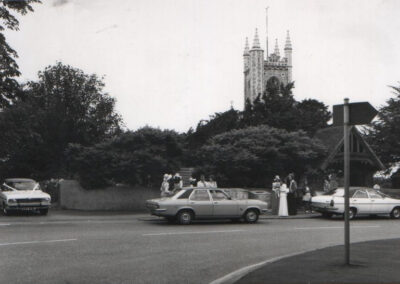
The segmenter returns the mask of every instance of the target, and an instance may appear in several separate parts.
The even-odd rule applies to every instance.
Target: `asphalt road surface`
[[[208,283],[240,268],[275,257],[343,243],[343,220],[339,219],[326,220],[321,218],[303,219],[261,219],[258,224],[233,223],[229,221],[219,222],[201,222],[187,226],[174,225],[145,214],[109,213],[88,213],[68,211],[51,211],[48,216],[25,215],[13,216],[0,216],[0,283]],[[400,234],[400,221],[387,218],[367,218],[351,221],[351,242],[381,239],[398,238]]]

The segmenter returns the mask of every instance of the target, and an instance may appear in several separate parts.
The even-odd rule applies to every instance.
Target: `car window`
[[[382,196],[378,193],[374,191],[370,191],[368,192],[370,197],[370,198],[377,199],[381,199],[384,197]]]
[[[193,190],[191,189],[187,190],[185,190],[184,193],[179,196],[178,199],[188,199]]]
[[[362,190],[358,190],[353,196],[353,198],[368,198],[368,195],[366,191]]]
[[[207,191],[208,190],[195,190],[191,196],[190,195],[190,200],[197,201],[209,201],[210,199],[210,197]]]
[[[227,200],[229,199],[227,195],[223,192],[219,190],[210,190],[211,195],[214,201],[215,200]]]

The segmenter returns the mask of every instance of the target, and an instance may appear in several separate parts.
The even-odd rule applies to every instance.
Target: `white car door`
[[[350,207],[354,207],[357,208],[357,214],[370,214],[371,210],[371,201],[366,190],[362,189],[358,189],[354,194],[350,200]]]
[[[388,200],[390,199],[385,198],[380,194],[377,192],[373,190],[368,190],[369,195],[371,200],[371,214],[386,214],[390,213],[393,208],[393,207]]]

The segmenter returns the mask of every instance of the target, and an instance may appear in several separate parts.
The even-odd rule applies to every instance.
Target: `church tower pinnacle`
[[[280,53],[278,43],[278,39],[276,39],[275,43],[274,54],[279,58],[280,57]]]
[[[285,47],[284,49],[285,55],[285,57],[287,61],[288,71],[288,82],[291,82],[292,80],[292,47],[289,33],[289,29],[287,32]]]

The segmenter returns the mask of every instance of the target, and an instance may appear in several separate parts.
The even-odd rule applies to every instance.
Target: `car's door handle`
[[[375,200],[371,200],[371,202],[375,202]]]
[[[218,202],[214,202],[214,204],[220,204]]]
[[[190,201],[190,204],[194,204],[196,203],[192,201],[191,203]]]
[[[353,201],[357,201],[357,199],[353,199],[352,201],[355,202]]]

